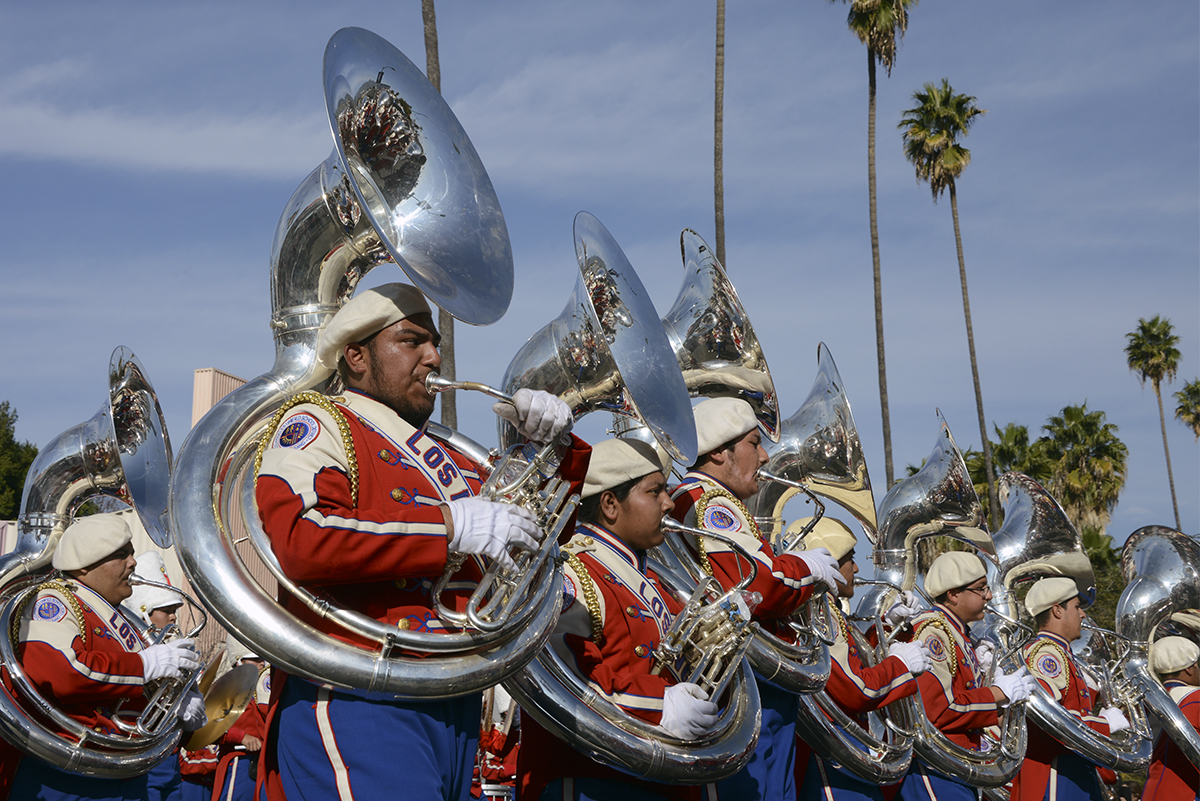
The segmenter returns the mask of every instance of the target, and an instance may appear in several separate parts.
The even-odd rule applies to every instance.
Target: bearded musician
[[[761,597],[753,617],[775,633],[790,634],[785,620],[810,599],[819,582],[833,589],[841,579],[836,560],[822,549],[777,555],[768,543],[763,540],[743,502],[758,492],[757,469],[768,461],[752,406],[742,399],[714,398],[695,405],[694,411],[698,440],[698,459],[671,494],[676,504],[672,516],[686,525],[711,531],[736,541],[757,562],[758,574],[745,591]],[[795,795],[795,721],[799,703],[797,696],[756,675],[762,706],[762,721],[758,746],[747,767],[732,777],[717,783],[717,796],[722,799],[789,798]],[[733,588],[750,569],[741,555],[728,545],[711,538],[686,538],[703,570],[715,576],[725,590]]]
[[[1153,641],[1150,650],[1151,666],[1186,719],[1200,735],[1200,666],[1196,663],[1200,655],[1200,647],[1192,640],[1178,636],[1169,636]],[[1160,733],[1156,742],[1148,779],[1143,792],[1142,801],[1185,801],[1192,798],[1200,799],[1200,773],[1165,731]]]
[[[1073,656],[1070,644],[1080,637],[1085,613],[1081,607],[1077,586],[1074,580],[1066,577],[1050,577],[1037,581],[1026,595],[1025,604],[1038,629],[1037,637],[1025,648],[1024,659],[1030,673],[1053,699],[1062,705],[1083,724],[1105,736],[1129,727],[1128,721],[1119,709],[1110,707],[1093,714],[1098,699]],[[1096,766],[1068,748],[1034,722],[1029,720],[1026,757],[1021,769],[1013,781],[1010,795],[1013,801],[1040,801],[1045,798],[1067,801],[1101,798],[1101,791]]]
[[[831,673],[823,691],[848,715],[860,717],[859,723],[867,727],[865,715],[918,692],[917,676],[930,667],[930,656],[922,642],[896,642],[890,645],[888,656],[872,667],[866,663],[849,631],[850,624],[838,605],[832,606],[836,623],[835,644],[830,647]],[[797,736],[797,776],[798,798],[835,801],[884,800],[883,789],[860,778],[845,768],[819,755]],[[845,523],[832,518],[822,516],[801,543],[806,550],[825,549],[835,558],[843,581],[838,588],[840,599],[849,600],[854,594],[854,576],[860,571],[855,560],[856,535]],[[792,524],[788,530],[801,531],[812,519],[807,518]]]
[[[453,554],[467,557],[443,596],[461,611],[485,570],[482,555],[510,566],[509,545],[535,550],[538,531],[533,514],[518,506],[475,498],[481,486],[480,467],[453,447],[433,440],[423,429],[435,405],[424,380],[440,367],[439,336],[425,297],[412,286],[394,283],[362,291],[339,310],[321,334],[316,356],[322,365],[337,370],[347,391],[335,399],[308,393],[285,411],[264,452],[255,492],[264,528],[285,575],[338,605],[400,628],[436,633],[448,630],[434,611],[431,590]],[[466,799],[469,795],[479,729],[481,694],[436,701],[400,701],[364,691],[346,690],[275,671],[267,740],[261,757],[268,799],[383,798],[395,793],[395,759],[422,767],[404,771],[404,795],[411,799]],[[522,389],[502,408],[522,436],[538,444],[556,441],[573,423],[565,403],[545,392]],[[281,605],[305,622],[337,639],[356,641],[352,635],[281,590]],[[578,490],[591,448],[573,437],[559,473]]]
[[[654,446],[637,440],[617,438],[595,444],[582,493],[578,528],[566,547],[564,607],[552,644],[567,665],[572,666],[592,690],[630,714],[683,739],[696,739],[717,721],[717,706],[698,685],[676,682],[668,672],[655,673],[653,653],[683,607],[647,566],[647,549],[662,543],[661,518],[673,508],[664,473],[669,462]],[[519,798],[574,801],[648,801],[666,798],[693,800],[701,798],[701,788],[642,782],[579,754],[527,716],[522,718],[522,743],[518,756]]]
[[[997,676],[992,686],[986,685],[986,670],[980,663],[969,625],[983,619],[990,593],[982,560],[973,553],[950,551],[939,556],[928,569],[924,582],[925,592],[936,601],[934,608],[913,618],[914,641],[924,643],[931,657],[931,668],[917,678],[927,718],[952,741],[966,748],[980,749],[983,729],[999,724],[1001,709],[1026,699],[1035,685],[1024,666],[1011,673]],[[946,801],[950,799],[975,800],[975,788],[956,778],[938,773],[914,757],[910,771],[900,786],[899,797],[903,801]]]
[[[183,672],[200,667],[189,638],[147,648],[136,629],[118,608],[133,592],[130,578],[136,566],[127,511],[82,517],[66,529],[56,546],[51,564],[64,575],[43,584],[20,618],[18,655],[29,679],[43,697],[61,711],[90,728],[110,734],[120,733],[114,719],[135,715],[144,708],[146,683],[163,678],[179,678]],[[111,779],[67,773],[28,755],[21,762],[12,783],[11,798],[62,801],[69,799],[141,799],[147,795],[147,778]],[[206,722],[203,698],[193,691],[183,698],[178,714],[185,730],[192,731]]]

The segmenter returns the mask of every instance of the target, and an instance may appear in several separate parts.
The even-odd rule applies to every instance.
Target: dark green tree
[[[1177,404],[1175,411],[1175,417],[1189,427],[1200,440],[1200,378],[1186,383],[1181,391],[1174,393]]]
[[[1118,426],[1106,422],[1103,411],[1089,411],[1086,402],[1082,405],[1064,407],[1059,415],[1050,417],[1043,429],[1048,434],[1047,454],[1054,462],[1054,471],[1048,489],[1060,503],[1073,523],[1081,530],[1094,528],[1103,533],[1107,526],[1126,480],[1128,449],[1117,436]]]
[[[8,401],[0,402],[0,520],[14,520],[18,516],[26,475],[38,452],[38,448],[29,442],[18,442],[15,437],[15,424],[18,418],[17,412],[11,408]]]
[[[1125,351],[1129,368],[1136,374],[1143,385],[1148,379],[1152,384],[1157,400],[1172,503],[1177,530],[1182,529],[1174,485],[1160,384],[1172,382],[1176,376],[1180,354],[1177,348],[1180,338],[1174,334],[1171,322],[1156,315],[1151,320],[1139,319],[1137,330],[1126,334],[1128,342]]]

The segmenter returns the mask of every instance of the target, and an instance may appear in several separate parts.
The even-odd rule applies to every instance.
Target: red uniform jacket
[[[866,724],[866,713],[879,709],[918,692],[917,678],[910,673],[902,660],[890,655],[875,666],[865,665],[854,639],[848,639],[845,627],[851,625],[839,611],[835,611],[838,627],[836,642],[830,649],[831,661],[831,674],[824,691],[847,714],[859,717],[860,723]],[[803,782],[811,749],[797,734],[796,775],[798,788]]]
[[[788,631],[783,621],[812,597],[814,581],[804,561],[794,554],[775,554],[770,544],[762,540],[756,525],[747,517],[741,504],[731,499],[733,494],[718,481],[700,471],[689,471],[681,483],[672,490],[675,507],[671,516],[686,525],[714,531],[735,540],[753,556],[758,568],[757,578],[745,590],[749,593],[757,593],[762,597],[753,613],[755,618],[765,622],[767,629],[786,637]],[[714,575],[726,590],[737,584],[750,569],[744,557],[725,544],[705,537],[704,547]],[[697,521],[695,505],[702,495],[712,490],[722,490],[722,496],[715,497],[706,507],[702,520]],[[695,552],[694,538],[688,537],[689,544]]]
[[[923,703],[930,722],[959,745],[976,749],[980,746],[982,730],[999,722],[999,712],[990,688],[983,684],[984,679],[972,646],[968,629],[953,613],[938,603],[933,610],[916,616],[912,622],[915,631],[914,640],[925,642],[932,659],[932,669],[921,674],[917,679]]]
[[[651,656],[682,606],[646,567],[644,552],[634,552],[601,526],[582,524],[565,549],[577,556],[564,566],[564,609],[551,644],[567,664],[574,666],[587,685],[629,714],[656,725],[661,721],[664,690],[676,682],[667,672],[651,676],[655,661]],[[628,782],[672,798],[699,799],[700,787],[670,786],[641,782],[580,754],[527,717],[522,717],[522,741],[518,759],[519,798],[538,798],[547,783],[559,778],[593,777]],[[595,608],[589,609],[587,598],[589,585],[595,589]],[[595,638],[593,614],[601,621],[599,643]],[[586,577],[577,572],[581,563]]]
[[[1024,656],[1029,672],[1055,700],[1062,704],[1072,715],[1094,730],[1106,736],[1110,733],[1106,719],[1093,715],[1096,699],[1074,659],[1069,644],[1063,638],[1046,631],[1040,631],[1035,639],[1025,648]],[[1013,801],[1041,801],[1049,784],[1056,779],[1059,757],[1073,753],[1051,735],[1029,719],[1026,758],[1012,785],[1010,796]]]
[[[282,569],[292,579],[321,593],[335,604],[411,630],[437,632],[447,630],[434,611],[430,595],[448,560],[447,535],[441,505],[446,501],[476,495],[481,485],[479,467],[464,455],[413,428],[390,408],[363,393],[353,391],[333,400],[352,441],[358,469],[358,499],[353,501],[347,449],[337,420],[317,404],[300,404],[290,411],[272,434],[263,458],[256,491],[260,515]],[[483,573],[483,561],[469,557],[454,576],[443,598],[461,610]],[[578,493],[586,471],[591,448],[575,437],[559,471]],[[330,621],[315,615],[282,589],[280,602],[300,619],[340,640],[354,641],[353,637]],[[269,742],[264,762],[270,788],[273,768]],[[278,697],[286,677],[277,671],[272,703]],[[272,788],[271,798],[283,797]]]
[[[1165,732],[1160,734],[1156,743],[1148,778],[1142,797],[1142,801],[1180,801],[1191,798],[1200,798],[1200,773]],[[1200,688],[1175,681],[1166,681],[1165,686],[1172,699],[1178,704],[1181,711],[1196,730],[1200,734]]]

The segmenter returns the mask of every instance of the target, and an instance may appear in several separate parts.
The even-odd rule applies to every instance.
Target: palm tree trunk
[[[1161,395],[1160,385],[1158,381],[1154,381],[1153,384],[1157,399],[1165,453],[1173,508],[1177,530],[1182,531],[1181,519],[1179,515],[1173,478],[1173,474],[1168,445],[1167,432],[1165,426],[1165,418]]]
[[[871,244],[872,248],[877,356],[885,462],[885,490],[890,489],[894,478],[889,407],[888,400],[884,338],[879,239],[877,221],[876,167],[875,162],[876,121],[876,58],[874,50],[867,46],[869,77],[868,158],[869,210]]]
[[[436,90],[440,92],[440,69],[434,0],[422,0],[422,13],[427,65],[427,78]],[[441,339],[439,349],[442,357],[441,374],[447,378],[454,379],[456,375],[454,340],[454,318],[445,311],[438,309],[438,329]],[[438,399],[441,405],[441,420],[442,424],[453,429],[457,428],[456,392],[441,392]]]
[[[725,249],[725,229],[723,187],[723,102],[725,46],[725,0],[717,0],[715,67],[714,149],[714,177],[715,240],[716,256],[719,262],[727,268]]]
[[[988,489],[990,527],[992,531],[996,531],[999,512],[998,498],[992,460],[991,447],[988,436],[974,342],[966,272],[957,207],[956,190],[955,184],[951,180],[949,187],[959,268],[971,368],[975,394]]]

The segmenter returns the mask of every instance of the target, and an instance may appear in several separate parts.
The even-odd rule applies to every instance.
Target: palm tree
[[[422,13],[427,65],[427,78],[436,90],[440,93],[440,68],[434,0],[422,0]],[[442,359],[440,371],[445,378],[454,379],[456,375],[454,337],[454,318],[444,311],[438,310],[438,327],[441,340],[439,347]],[[439,394],[442,424],[457,429],[456,392],[444,392]]]
[[[1182,390],[1173,394],[1178,403],[1175,412],[1175,417],[1191,428],[1198,439],[1200,439],[1200,379],[1196,379],[1185,384]]]
[[[997,426],[993,427],[998,439],[991,444],[995,474],[1002,475],[1009,472],[1020,472],[1041,483],[1045,484],[1049,482],[1053,474],[1053,463],[1047,454],[1048,440],[1043,437],[1030,442],[1028,427],[1014,423],[1008,423],[1003,430]]]
[[[875,151],[876,105],[876,62],[883,66],[890,75],[897,53],[897,40],[903,36],[908,24],[908,9],[916,5],[918,0],[842,0],[851,4],[847,22],[850,29],[867,48],[869,88],[868,133],[868,169],[870,234],[872,247],[877,355],[885,461],[886,488],[891,488],[894,479],[891,440],[890,416],[888,402],[884,340],[879,241],[877,219]]]
[[[956,181],[970,163],[970,152],[958,142],[968,134],[975,120],[987,111],[976,107],[976,97],[954,93],[946,78],[940,87],[932,83],[924,84],[924,91],[914,92],[915,107],[905,111],[899,127],[902,131],[906,158],[914,165],[918,182],[929,182],[935,204],[943,191],[949,190],[954,228],[970,359],[991,510],[998,509],[991,449],[989,443],[976,355],[956,195]],[[996,527],[996,519],[992,517],[992,526]]]
[[[725,249],[725,230],[723,188],[723,107],[724,73],[725,5],[725,0],[717,0],[715,75],[714,140],[714,198],[716,258],[727,269]]]
[[[1106,422],[1103,411],[1088,411],[1086,402],[1082,405],[1064,407],[1058,416],[1051,416],[1043,428],[1048,436],[1046,454],[1055,464],[1048,488],[1080,530],[1093,527],[1103,534],[1111,517],[1126,479],[1128,449],[1117,436],[1118,426]]]
[[[1172,502],[1177,530],[1182,530],[1174,485],[1161,393],[1161,383],[1173,381],[1176,375],[1180,356],[1177,346],[1180,340],[1174,333],[1171,322],[1156,315],[1148,321],[1143,318],[1139,319],[1137,330],[1126,335],[1128,342],[1125,352],[1130,370],[1137,374],[1143,387],[1147,378],[1151,381],[1157,399]]]

